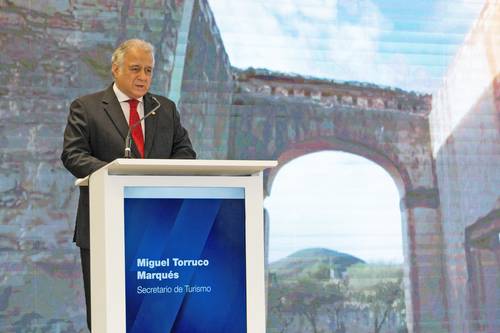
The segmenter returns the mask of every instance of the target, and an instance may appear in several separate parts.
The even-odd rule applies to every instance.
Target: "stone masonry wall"
[[[471,264],[466,257],[466,228],[483,219],[488,221],[493,231],[496,222],[496,235],[492,235],[498,241],[499,226],[498,210],[500,206],[500,35],[500,4],[496,1],[487,1],[484,9],[452,63],[440,89],[433,97],[433,106],[430,118],[432,142],[440,193],[441,211],[445,245],[446,278],[450,328],[450,332],[498,332],[500,328],[500,290],[498,270],[499,258],[497,249],[496,260],[479,263],[483,272],[489,272],[492,283],[484,286],[490,296],[483,296],[496,298],[496,306],[489,307],[490,314],[480,314],[475,317],[471,317],[478,309],[466,300],[471,297],[475,299],[478,289],[470,289],[471,275]],[[495,258],[494,250],[485,248],[484,252]],[[488,220],[483,217],[494,216]]]
[[[230,63],[223,44],[211,10],[205,0],[194,2],[183,74],[181,92],[181,98],[179,104],[184,123],[190,132],[194,147],[198,154],[198,158],[209,159],[228,159],[228,144],[229,120],[233,91],[232,73]]]
[[[292,74],[278,73],[263,69],[255,69],[251,68],[244,70],[234,68],[233,72],[238,81],[238,92],[248,93],[250,92],[262,95],[277,96],[306,99],[312,103],[324,107],[347,107],[359,109],[383,110],[424,115],[428,115],[431,109],[431,94],[418,94],[414,92],[407,92],[400,89],[380,86],[374,84],[358,82],[346,82],[307,77]]]
[[[74,179],[63,167],[59,159],[62,146],[62,136],[70,102],[78,96],[105,88],[112,82],[110,71],[110,55],[120,40],[135,37],[147,39],[156,45],[155,81],[152,91],[167,94],[183,1],[118,1],[87,0],[57,1],[1,0],[0,5],[0,147],[0,267],[0,332],[80,332],[84,326],[84,304],[78,251],[72,242],[77,193],[73,185]]]

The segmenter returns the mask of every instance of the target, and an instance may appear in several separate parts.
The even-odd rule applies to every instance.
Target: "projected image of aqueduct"
[[[371,84],[315,79],[260,69],[236,69],[231,66],[212,13],[206,0],[170,1],[138,4],[127,0],[118,6],[111,1],[57,2],[51,7],[34,4],[30,1],[5,2],[0,9],[0,21],[6,32],[0,33],[2,75],[0,109],[2,124],[0,203],[2,218],[0,229],[1,265],[12,268],[3,275],[0,293],[0,315],[7,331],[41,325],[49,330],[62,325],[72,332],[83,326],[83,309],[73,304],[72,298],[82,297],[79,285],[79,265],[75,255],[61,255],[61,246],[69,250],[77,194],[59,161],[62,133],[69,103],[75,97],[104,87],[111,82],[108,59],[117,41],[136,36],[152,41],[157,46],[154,91],[167,95],[176,101],[202,159],[278,159],[281,167],[295,158],[313,152],[328,150],[349,152],[370,159],[384,168],[397,184],[401,199],[405,266],[403,279],[406,326],[409,332],[500,332],[500,214],[499,186],[500,176],[500,25],[500,5],[495,1],[486,0],[484,8],[449,67],[440,89],[429,95],[382,87]],[[53,293],[67,296],[54,301],[57,312],[33,297],[34,288],[60,288]],[[279,168],[266,175],[266,189],[269,193]],[[5,127],[6,122],[17,126]]]

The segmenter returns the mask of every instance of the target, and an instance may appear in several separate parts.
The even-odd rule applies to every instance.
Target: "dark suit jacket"
[[[81,178],[87,176],[108,163],[124,156],[124,144],[128,129],[128,125],[119,102],[113,90],[111,84],[106,90],[81,97],[72,102],[64,135],[64,144],[61,159],[65,167],[76,177]],[[161,105],[154,116],[148,117],[145,121],[145,158],[172,158],[189,159],[196,158],[196,154],[193,149],[187,131],[181,125],[179,115],[173,102],[165,97],[155,95]],[[88,188],[81,187],[75,228],[74,239],[78,246],[84,248],[90,248],[89,231],[89,205]],[[152,96],[149,92],[144,97],[144,115],[157,105]],[[139,152],[132,141],[132,157],[139,157]]]

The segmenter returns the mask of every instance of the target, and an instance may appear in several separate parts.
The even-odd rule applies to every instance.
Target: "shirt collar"
[[[128,97],[125,93],[123,93],[117,86],[115,82],[113,85],[113,90],[119,102],[126,102],[132,98]],[[143,101],[143,97],[137,99],[141,104]]]

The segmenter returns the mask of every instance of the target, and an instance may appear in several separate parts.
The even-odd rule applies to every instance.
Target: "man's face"
[[[149,89],[152,80],[153,62],[152,54],[145,50],[138,48],[130,48],[124,56],[122,65],[112,64],[112,71],[117,87],[130,98],[138,99],[146,94]]]

